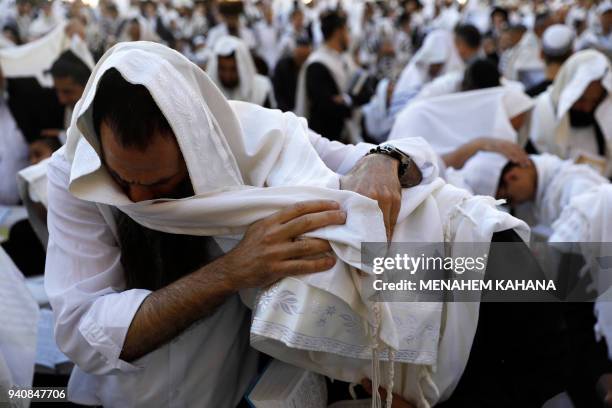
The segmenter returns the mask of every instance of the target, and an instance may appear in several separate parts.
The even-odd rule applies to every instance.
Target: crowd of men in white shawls
[[[255,219],[240,207],[257,199],[256,215],[268,215],[281,203],[292,204],[299,199],[331,198],[354,212],[346,227],[312,236],[330,241],[340,262],[325,275],[283,281],[247,306],[253,309],[251,340],[259,351],[337,379],[352,382],[374,375],[362,345],[373,339],[351,333],[326,332],[317,322],[294,316],[287,326],[300,328],[302,338],[275,331],[283,310],[262,307],[260,299],[284,293],[303,293],[292,308],[313,301],[315,289],[324,292],[316,301],[345,312],[345,316],[366,325],[375,309],[378,341],[397,364],[390,385],[400,402],[426,408],[449,398],[461,378],[477,328],[478,308],[429,303],[416,313],[398,306],[364,308],[348,277],[357,263],[361,240],[385,240],[385,232],[366,201],[336,191],[341,182],[336,173],[347,173],[372,146],[389,143],[409,154],[422,172],[423,185],[403,193],[394,241],[490,242],[494,234],[513,228],[521,238],[555,242],[612,242],[612,1],[606,0],[39,0],[0,0],[0,206],[27,205],[31,233],[11,232],[0,250],[0,268],[13,263],[27,275],[43,274],[44,268],[32,262],[32,252],[50,239],[45,215],[54,214],[49,253],[58,264],[47,264],[47,289],[57,319],[56,334],[61,349],[78,364],[71,380],[72,396],[80,403],[138,406],[156,401],[156,393],[125,399],[130,387],[145,390],[130,372],[139,369],[120,360],[112,342],[125,336],[128,327],[111,327],[114,313],[135,313],[145,294],[139,293],[112,306],[93,296],[114,291],[118,285],[109,277],[60,276],[72,265],[58,254],[64,250],[58,238],[71,223],[49,206],[48,189],[53,191],[55,202],[72,209],[74,197],[98,205],[101,213],[82,234],[109,238],[105,208],[115,207],[149,229],[172,233],[215,237],[222,248]],[[194,198],[162,207],[134,204],[107,182],[116,176],[101,172],[102,154],[90,111],[98,84],[109,69],[147,87],[175,132],[182,120],[202,120],[210,129],[211,145],[186,131],[176,135],[193,185]],[[32,348],[17,362],[0,334],[0,390],[31,381]],[[250,351],[240,372],[240,357],[228,358],[229,370],[237,369],[240,390],[205,400],[229,407],[239,400],[256,368]],[[207,324],[248,336],[236,322],[244,321],[247,311],[237,297],[223,305]],[[208,336],[207,327],[197,326],[183,337],[164,346],[167,355],[152,353],[148,364],[170,369],[169,354],[202,346],[189,335]],[[596,334],[612,346],[612,302],[596,303]],[[399,321],[412,312],[410,326],[439,332],[431,340],[422,333],[404,333]],[[248,348],[248,344],[224,344],[224,337],[209,340],[229,355]],[[186,380],[184,402],[189,404],[200,385]],[[203,164],[190,151],[215,151],[219,154]],[[209,351],[192,359],[205,367],[212,358]],[[402,349],[403,334],[420,339]],[[207,378],[206,388],[216,389],[223,382]],[[241,190],[243,186],[271,187],[271,191]],[[582,253],[587,263],[594,263],[592,248]],[[114,254],[95,254],[110,265]],[[419,221],[430,210],[436,221]],[[92,210],[74,205],[76,215]],[[602,291],[611,285],[607,279],[600,279]],[[203,114],[189,104],[207,106]],[[190,369],[186,361],[171,369]],[[143,381],[158,381],[149,372]],[[318,338],[328,339],[310,350]],[[448,339],[466,337],[451,345]],[[279,114],[292,111],[298,118]]]

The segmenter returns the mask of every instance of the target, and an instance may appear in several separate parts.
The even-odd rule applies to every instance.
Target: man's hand
[[[387,234],[387,238],[390,242],[399,213],[401,204],[401,189],[402,189],[398,175],[399,162],[395,159],[381,154],[372,154],[363,157],[353,168],[350,172],[341,178],[340,183],[341,189],[353,191],[360,194],[377,201],[381,210],[382,210]]]
[[[403,399],[396,394],[393,394],[393,400],[391,408],[414,408],[414,406]],[[361,382],[362,387],[372,396],[372,382],[368,379],[363,379]],[[386,398],[386,391],[383,387],[379,387],[379,394],[384,402]]]
[[[340,209],[336,201],[315,201],[301,202],[257,222],[250,226],[242,240],[234,249],[225,255],[226,270],[232,274],[228,278],[234,282],[236,288],[264,287],[287,276],[325,271],[331,268],[336,261],[328,241],[317,239],[297,239],[303,234],[326,226],[344,224],[346,220],[346,213]]]
[[[495,152],[504,155],[508,160],[521,166],[529,166],[529,157],[523,148],[516,143],[504,140],[492,138],[478,138],[478,142],[482,151]]]
[[[316,239],[295,240],[303,234],[330,225],[344,224],[346,215],[336,202],[320,200],[299,203],[259,221],[250,226],[240,243],[225,255],[147,296],[134,316],[127,333],[120,357],[125,361],[132,361],[156,349],[179,334],[193,323],[209,315],[230,296],[242,288],[263,287],[287,276],[324,271],[331,268],[335,262],[335,257],[329,253],[332,249],[327,241]]]

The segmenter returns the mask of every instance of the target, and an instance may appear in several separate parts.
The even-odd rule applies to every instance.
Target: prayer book
[[[256,408],[327,408],[327,388],[324,376],[291,365],[274,359],[269,365],[259,379],[247,397],[250,404]]]

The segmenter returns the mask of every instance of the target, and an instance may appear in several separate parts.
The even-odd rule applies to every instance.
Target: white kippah
[[[604,1],[598,5],[597,9],[597,13],[601,15],[607,12],[612,11],[612,2],[610,1]]]
[[[573,48],[573,42],[575,34],[573,30],[567,26],[562,24],[556,24],[547,28],[544,33],[542,39],[543,52],[548,56],[554,57],[557,56],[562,56],[570,53]]]

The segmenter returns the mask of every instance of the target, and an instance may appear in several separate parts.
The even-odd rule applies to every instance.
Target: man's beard
[[[569,117],[570,125],[576,128],[582,128],[594,125],[595,121],[594,111],[592,112],[587,112],[570,109],[569,113]]]

